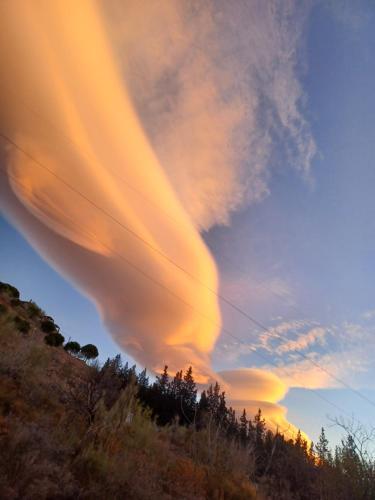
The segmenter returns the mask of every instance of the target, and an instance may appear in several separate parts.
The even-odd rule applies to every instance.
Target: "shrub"
[[[6,313],[7,311],[7,307],[3,304],[0,303],[0,315],[2,315]]]
[[[87,344],[80,349],[80,353],[86,360],[95,358],[99,356],[98,350],[96,346],[92,344]]]
[[[27,306],[27,312],[30,318],[32,319],[38,316],[42,316],[43,315],[43,311],[41,309],[35,302],[31,301],[30,301]]]
[[[44,340],[46,344],[54,347],[58,347],[62,345],[63,344],[65,340],[64,336],[57,332],[53,332],[55,333],[49,333],[45,336]]]
[[[18,290],[13,286],[9,284],[0,282],[0,293],[5,293],[10,297],[15,299],[19,299],[20,298],[20,294]]]
[[[41,322],[41,330],[45,333],[57,333],[58,328],[57,325],[55,325],[54,321],[50,319],[43,319]]]
[[[18,316],[17,315],[14,319],[14,322],[18,330],[22,333],[28,333],[30,329],[30,323],[27,321],[23,319]]]
[[[68,341],[64,347],[64,348],[66,351],[74,354],[78,354],[80,352],[81,348],[80,344],[78,342],[74,341]]]

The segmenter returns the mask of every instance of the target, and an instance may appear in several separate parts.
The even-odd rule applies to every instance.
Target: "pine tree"
[[[236,414],[232,407],[230,407],[227,411],[227,435],[230,437],[237,437],[239,431],[238,430],[238,423],[236,418]]]
[[[324,428],[322,427],[318,442],[316,445],[316,449],[319,460],[320,460],[321,464],[326,463],[331,463],[332,461],[332,457],[331,453],[329,449],[329,443],[327,438],[326,437]]]
[[[147,376],[147,370],[145,367],[144,370],[141,372],[140,373],[137,378],[138,385],[142,387],[148,387],[149,382],[149,378]]]
[[[245,445],[247,441],[248,433],[248,421],[245,408],[244,410],[243,408],[243,412],[240,418],[239,431],[239,435],[242,443]]]
[[[207,392],[208,407],[209,411],[214,419],[218,422],[218,412],[220,404],[220,387],[217,381],[213,387],[212,384],[211,384]]]
[[[196,416],[196,399],[197,391],[192,372],[192,367],[190,366],[182,378],[182,371],[177,373],[174,382],[175,394],[178,412],[181,423],[192,424]]]
[[[171,393],[176,400],[179,400],[181,395],[183,383],[183,374],[182,370],[177,372],[176,372],[175,376],[173,380],[170,385],[171,391]]]
[[[359,475],[358,472],[361,466],[361,462],[357,452],[357,448],[353,436],[349,434],[344,442],[342,440],[341,460],[344,472],[348,475],[354,476]]]
[[[225,394],[224,390],[219,396],[219,405],[217,411],[217,423],[223,426],[227,426],[228,422],[228,410],[226,406]]]
[[[265,432],[265,420],[262,416],[261,409],[259,409],[253,420],[253,431],[251,436],[254,447],[255,457],[255,464],[256,470],[255,474],[261,476],[264,472],[267,462],[267,458],[264,444]]]
[[[312,440],[311,442],[308,451],[308,456],[310,463],[315,464],[316,460],[316,457],[314,449],[314,444]]]
[[[163,373],[159,376],[156,377],[156,385],[162,394],[167,394],[169,390],[169,382],[168,367],[166,364],[164,367]]]
[[[181,389],[184,402],[186,406],[190,409],[194,409],[196,404],[197,388],[192,373],[192,368],[191,365],[186,372],[183,378],[182,389]]]
[[[204,412],[208,411],[208,401],[206,393],[206,391],[202,391],[199,402],[198,406],[199,412]]]
[[[259,408],[257,413],[254,418],[255,435],[256,445],[260,446],[263,441],[264,436],[265,432],[265,420],[262,416],[262,413],[260,408]]]
[[[203,428],[206,424],[207,418],[208,412],[209,414],[208,407],[208,402],[207,398],[206,391],[202,391],[199,401],[198,405],[197,410],[196,424],[198,429],[199,429]]]
[[[297,433],[297,436],[295,440],[295,446],[299,448],[302,447],[302,437],[300,429],[299,429]]]

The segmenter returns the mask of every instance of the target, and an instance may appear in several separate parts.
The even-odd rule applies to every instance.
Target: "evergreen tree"
[[[220,425],[227,426],[228,424],[228,419],[227,421],[228,415],[228,410],[226,406],[225,394],[224,390],[219,396],[219,405],[217,411],[217,421]]]
[[[262,416],[261,410],[259,407],[258,411],[253,420],[253,425],[254,429],[252,434],[254,447],[256,472],[254,473],[259,476],[262,476],[267,466],[267,458],[264,445],[265,430],[266,428],[265,420]]]
[[[309,460],[312,464],[315,464],[316,460],[316,457],[314,449],[314,445],[313,441],[311,441],[308,452],[308,456]]]
[[[206,393],[206,391],[202,391],[198,405],[198,408],[199,412],[207,412],[208,410],[208,399]]]
[[[197,392],[196,384],[193,377],[192,372],[192,367],[190,366],[183,377],[183,381],[181,390],[183,399],[186,406],[190,409],[195,409]]]
[[[180,407],[179,408],[180,418],[182,419],[182,423],[189,424],[193,423],[195,419],[196,405],[196,399],[197,391],[195,382],[193,376],[192,372],[192,368],[190,365],[181,381],[182,371],[178,373],[178,380],[176,381],[176,385],[179,386],[179,395],[178,395]]]
[[[228,437],[237,437],[239,431],[238,430],[238,425],[235,412],[231,406],[227,411],[227,432]]]
[[[176,372],[175,376],[173,380],[170,385],[171,393],[173,396],[175,400],[179,400],[180,397],[182,392],[183,380],[183,374],[182,370],[177,372]]]
[[[321,464],[326,463],[331,463],[332,461],[332,457],[331,453],[329,449],[329,443],[327,438],[326,437],[324,428],[322,427],[318,442],[316,445],[316,449],[319,460],[320,460]]]
[[[297,435],[295,441],[295,446],[299,448],[302,447],[302,437],[300,429],[299,429],[297,433]]]
[[[201,429],[202,428],[206,425],[208,413],[209,413],[208,405],[208,401],[206,393],[206,391],[202,391],[198,404],[197,410],[197,414],[196,423],[197,429]]]
[[[216,422],[218,419],[218,412],[220,404],[220,387],[217,381],[213,387],[212,383],[207,391],[208,408],[210,413],[215,420]]]
[[[149,379],[147,376],[147,370],[145,367],[144,370],[141,372],[140,373],[137,378],[138,385],[141,387],[147,388],[149,384]]]
[[[162,394],[167,394],[169,391],[169,382],[168,367],[166,364],[164,367],[163,373],[159,376],[156,377],[156,384],[159,390]]]
[[[356,445],[353,436],[349,434],[344,442],[342,440],[341,458],[341,462],[343,471],[345,475],[350,476],[354,479],[361,475],[360,474],[359,471],[361,467],[361,461],[358,455]]]
[[[248,421],[245,408],[244,410],[243,408],[243,412],[240,418],[239,431],[239,436],[241,441],[243,445],[246,445],[247,441],[248,433]]]
[[[254,418],[255,437],[255,441],[257,446],[261,446],[261,445],[263,441],[265,430],[266,425],[265,420],[262,416],[262,413],[260,408],[259,408],[257,413]]]

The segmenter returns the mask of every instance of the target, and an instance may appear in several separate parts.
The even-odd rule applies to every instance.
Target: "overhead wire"
[[[194,310],[200,315],[211,322],[215,326],[222,329],[221,330],[225,335],[229,336],[241,344],[249,348],[249,344],[245,342],[240,338],[201,311],[174,292],[168,287],[148,274],[143,269],[136,265],[128,259],[107,244],[100,240],[95,234],[80,227],[79,230],[85,233],[96,242],[99,242],[113,254],[123,261],[128,265],[136,270],[140,274],[173,296],[180,301]],[[263,355],[252,345],[251,349],[255,356],[260,358],[267,363],[272,365],[279,371],[284,372],[288,378],[289,375],[285,367],[281,367],[270,359]],[[314,389],[307,387],[303,388],[311,392],[344,415],[349,416],[347,412],[342,408],[326,398]],[[0,165],[1,170],[15,182],[20,185],[23,189],[28,190],[26,186],[14,176],[4,167]],[[77,222],[70,218],[68,219],[76,226]],[[0,136],[4,138],[4,134],[0,132]],[[18,147],[15,142],[15,147]]]
[[[92,200],[65,180],[55,172],[37,159],[5,134],[0,131],[0,136],[10,144],[21,152],[41,168],[48,172],[57,179],[70,190],[82,198],[108,218],[163,258],[169,263],[185,274],[212,293],[219,299],[236,311],[266,333],[271,333],[273,329],[265,327],[265,325],[221,294],[204,283],[183,267],[136,232],[124,224],[106,210]],[[353,388],[347,383],[335,375],[299,350],[294,350],[297,354],[331,377],[335,381],[354,393],[363,400],[367,402],[375,408],[375,402],[368,398],[358,390]],[[275,335],[282,340],[280,334]]]

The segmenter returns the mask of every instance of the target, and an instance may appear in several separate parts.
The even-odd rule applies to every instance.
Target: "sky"
[[[150,251],[138,256],[139,248],[129,249],[130,240],[119,241],[118,228],[80,207],[65,202],[63,188],[35,174],[35,166],[3,153],[2,165],[10,165],[16,178],[30,183],[33,197],[17,192],[23,208],[17,208],[8,188],[1,190],[3,217],[0,221],[0,279],[16,285],[25,299],[33,299],[57,321],[66,337],[97,344],[102,359],[122,351],[124,358],[155,369],[164,359],[193,360],[204,377],[215,373],[232,388],[236,400],[251,400],[250,409],[260,401],[287,408],[287,420],[316,440],[322,425],[335,443],[340,433],[329,420],[344,413],[368,425],[375,421],[375,399],[373,349],[375,341],[374,222],[375,203],[373,193],[375,140],[373,126],[375,74],[374,52],[375,12],[371,2],[269,2],[238,2],[236,10],[224,3],[203,2],[199,11],[150,2],[149,12],[141,11],[130,1],[126,17],[115,0],[106,14],[106,30],[123,85],[134,108],[120,101],[127,122],[117,122],[115,100],[107,105],[110,110],[94,107],[99,117],[136,131],[133,108],[145,133],[135,132],[127,142],[110,128],[98,130],[96,161],[83,164],[90,177],[90,186],[72,170],[68,179],[112,213],[118,207],[112,202],[114,187],[102,194],[109,181],[97,166],[105,157],[114,164],[126,158],[123,172],[146,198],[142,203],[121,183],[127,207],[116,216],[148,238],[163,253],[203,281],[205,289],[165,264]],[[52,151],[34,146],[55,136],[42,125],[40,116],[9,107],[7,132],[43,162],[56,160],[56,172],[66,172],[66,161],[77,161],[72,146],[62,142]],[[107,249],[114,246],[141,266],[198,308],[216,317],[211,323],[158,295],[122,269],[121,259],[108,263]],[[59,69],[54,81],[63,81],[71,93],[71,101],[79,99],[80,126],[89,130],[92,104]],[[101,239],[91,241],[46,203],[46,185],[70,217],[93,231],[102,228]],[[136,171],[128,155],[133,143],[142,144],[149,140],[143,157],[131,156],[147,165],[147,177]],[[79,134],[79,127],[67,126],[66,109],[48,115],[66,132]],[[56,100],[49,74],[41,68],[49,101],[40,105],[43,112]],[[72,63],[71,71],[84,90],[87,82]],[[155,230],[154,212],[161,207],[170,219],[161,215]],[[105,150],[107,142],[119,150],[118,157]],[[8,78],[31,70],[23,66]],[[29,100],[29,87],[17,89]],[[61,40],[54,41],[56,51],[60,50]],[[27,122],[21,136],[19,123]],[[69,62],[63,50],[58,56]]]

